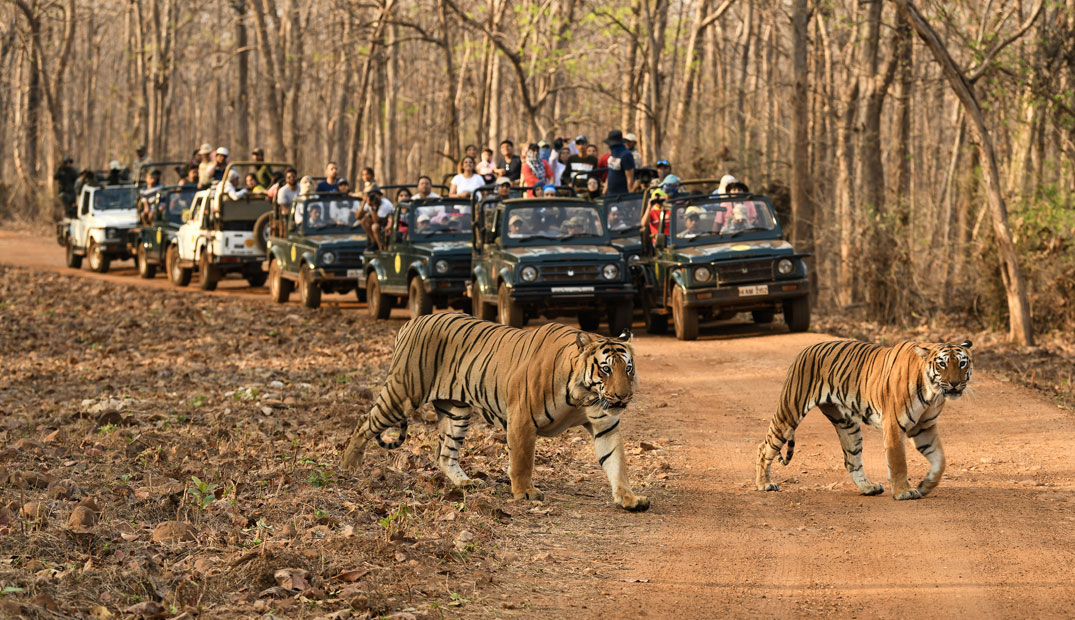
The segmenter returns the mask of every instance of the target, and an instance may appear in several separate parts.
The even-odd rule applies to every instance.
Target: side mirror
[[[191,213],[190,209],[184,209],[181,213],[181,219],[184,223],[185,222],[189,221]]]

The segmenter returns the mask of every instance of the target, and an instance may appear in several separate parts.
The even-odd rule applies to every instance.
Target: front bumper
[[[547,306],[595,307],[633,299],[636,291],[634,286],[626,283],[611,283],[607,284],[567,284],[559,286],[546,285],[515,287],[510,290],[510,295],[513,301],[523,304],[537,304]]]
[[[784,280],[754,283],[696,288],[686,289],[685,305],[691,307],[708,307],[712,306],[726,308],[758,306],[809,295],[809,279]],[[758,293],[759,287],[766,287],[766,293]]]
[[[425,279],[423,283],[428,293],[435,297],[462,297],[466,296],[468,278],[433,277]]]
[[[313,270],[312,274],[314,282],[359,282],[364,280],[364,273],[362,265],[321,267]]]

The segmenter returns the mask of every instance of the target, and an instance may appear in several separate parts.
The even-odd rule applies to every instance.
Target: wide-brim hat
[[[633,133],[626,133],[623,138],[626,143],[626,141],[633,142],[637,142],[638,140],[637,136]]]
[[[623,135],[621,130],[611,130],[608,134],[607,138],[604,141],[605,144],[611,147],[611,146],[622,145],[624,142]]]
[[[210,154],[214,151],[209,143],[203,143],[198,150],[198,154],[205,155]]]

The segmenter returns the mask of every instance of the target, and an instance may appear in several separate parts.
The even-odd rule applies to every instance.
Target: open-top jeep
[[[271,210],[272,205],[264,195],[250,193],[232,186],[228,181],[232,170],[237,167],[255,168],[267,164],[263,162],[246,161],[229,163],[223,173],[223,180],[195,193],[192,209],[183,214],[183,222],[166,252],[166,264],[170,279],[176,285],[187,286],[195,269],[199,274],[199,286],[204,290],[213,290],[227,273],[240,273],[253,288],[264,284],[267,275],[261,268],[266,253],[254,242],[254,225],[260,216]],[[270,161],[269,165],[286,166],[290,164]]]
[[[405,300],[412,318],[431,313],[434,307],[469,310],[470,305],[465,293],[471,270],[472,205],[470,199],[454,198],[432,198],[400,202],[391,216],[385,231],[383,250],[371,242],[366,251],[366,294],[370,315],[376,318],[386,318],[397,299]]]
[[[363,276],[363,256],[367,243],[367,236],[355,217],[361,205],[361,199],[338,193],[325,193],[297,196],[289,208],[279,204],[274,204],[268,227],[267,260],[264,266],[269,275],[269,286],[272,299],[279,304],[287,302],[291,292],[297,286],[303,305],[309,308],[316,308],[320,305],[322,292],[343,293],[355,290],[360,302],[365,294],[361,284]]]
[[[673,319],[677,338],[688,341],[697,338],[699,321],[712,318],[727,319],[739,312],[750,311],[756,323],[771,323],[776,312],[782,312],[789,328],[795,333],[807,330],[810,322],[809,287],[804,255],[797,253],[785,237],[771,203],[766,197],[750,194],[714,194],[707,191],[716,181],[681,182],[678,190],[662,202],[655,222],[647,212],[642,221],[641,233],[643,254],[639,276],[647,328],[652,334],[666,331],[669,314]]]
[[[66,249],[66,266],[78,269],[81,265],[83,256],[87,257],[90,269],[103,274],[109,270],[111,261],[115,259],[124,260],[131,258],[128,248],[127,241],[130,231],[138,225],[137,204],[138,189],[133,185],[118,185],[104,186],[87,184],[83,186],[77,204],[76,217],[66,218],[57,224],[57,241]]]
[[[129,251],[134,257],[140,277],[149,279],[155,276],[158,266],[164,266],[167,249],[172,243],[178,230],[183,223],[182,213],[190,208],[197,189],[194,185],[171,185],[157,188],[152,194],[142,197],[150,204],[149,221],[134,229],[128,241]]]
[[[551,318],[574,313],[586,331],[595,331],[606,314],[611,332],[617,335],[630,326],[635,290],[620,252],[612,245],[598,205],[581,198],[506,199],[490,206],[475,221],[471,292],[474,315],[489,321],[497,317],[504,324],[519,327],[529,318],[541,315]]]

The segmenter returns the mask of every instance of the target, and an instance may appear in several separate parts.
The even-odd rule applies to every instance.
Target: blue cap
[[[664,166],[671,167],[671,166],[670,162],[666,159],[661,159],[656,162],[656,166]]]
[[[543,191],[550,191],[548,190],[556,191],[556,186],[552,184],[547,184],[543,186]]]
[[[662,180],[661,185],[664,186],[678,185],[681,181],[679,177],[673,174],[669,174]]]

